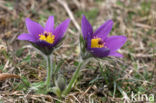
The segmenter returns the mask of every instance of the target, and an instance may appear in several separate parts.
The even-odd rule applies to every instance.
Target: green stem
[[[81,67],[87,63],[88,61],[89,60],[84,61],[81,59],[78,66],[71,79],[66,89],[64,90],[63,95],[66,96],[71,90],[73,85],[77,79],[78,78]]]
[[[47,62],[47,76],[45,84],[46,82],[46,88],[48,89],[50,86],[50,84],[52,76],[52,72],[53,68],[52,67],[52,63],[51,56],[50,55],[46,56]]]
[[[65,95],[66,96],[70,91],[75,81],[78,77],[80,71],[81,65],[82,67],[83,62],[80,62],[78,66],[71,79],[69,83],[67,88],[64,90],[63,95]]]

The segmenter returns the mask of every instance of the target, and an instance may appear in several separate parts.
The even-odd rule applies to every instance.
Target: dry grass
[[[65,1],[59,0],[2,0],[0,2],[0,71],[3,73],[7,73],[19,75],[24,80],[16,79],[7,79],[3,81],[0,81],[0,103],[63,103],[110,103],[121,102],[123,96],[119,90],[114,88],[115,83],[123,89],[130,98],[130,96],[132,91],[136,93],[139,92],[149,94],[156,94],[156,55],[156,7],[155,9],[156,1],[154,0],[134,0],[133,2],[128,0],[67,0]],[[71,93],[65,98],[59,99],[52,93],[48,95],[34,94],[33,91],[28,91],[26,86],[27,82],[37,82],[45,79],[46,72],[45,63],[40,55],[30,47],[29,43],[22,41],[18,41],[17,37],[20,33],[27,32],[24,21],[27,16],[34,20],[43,24],[50,15],[55,15],[55,24],[57,24],[69,17],[72,19],[68,32],[66,33],[67,37],[62,46],[54,52],[55,58],[54,60],[59,63],[60,59],[65,61],[61,67],[61,74],[65,76],[69,80],[74,72],[78,58],[79,52],[77,52],[78,42],[78,38],[81,33],[80,29],[81,17],[82,13],[85,14],[95,29],[109,19],[113,19],[114,23],[113,29],[110,35],[123,35],[127,36],[128,40],[124,46],[119,52],[124,55],[124,59],[112,58],[108,58],[104,60],[92,60],[87,66],[83,68],[79,80]],[[113,94],[115,89],[117,91]],[[101,67],[98,67],[100,63]]]

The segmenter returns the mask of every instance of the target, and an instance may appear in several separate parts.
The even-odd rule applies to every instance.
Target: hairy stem
[[[83,61],[82,58],[79,62],[79,64],[71,79],[66,89],[64,90],[63,95],[67,96],[66,95],[71,91],[73,85],[77,79],[78,78],[81,67],[87,63],[88,61],[89,60]]]
[[[52,76],[52,71],[53,69],[51,57],[50,55],[46,56],[47,64],[47,76],[45,84],[46,82],[46,88],[48,89],[50,86],[50,84]]]

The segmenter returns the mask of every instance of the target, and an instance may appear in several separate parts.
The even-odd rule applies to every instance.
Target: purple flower
[[[127,39],[125,36],[110,36],[109,38],[108,34],[109,34],[111,30],[113,25],[113,21],[111,20],[106,21],[103,25],[101,25],[94,33],[91,25],[92,24],[90,24],[84,15],[83,14],[81,25],[82,30],[83,38],[86,42],[87,49],[93,56],[101,58],[103,57],[110,56],[122,57],[122,55],[116,51],[123,46]]]
[[[49,17],[46,23],[44,28],[39,24],[35,22],[28,18],[27,17],[25,21],[28,32],[29,33],[23,33],[20,35],[18,37],[19,40],[25,40],[31,42],[33,46],[34,46],[44,53],[44,54],[49,55],[50,55],[52,51],[56,46],[62,39],[63,38],[68,26],[70,22],[70,19],[67,19],[64,21],[59,25],[55,28],[54,27],[54,18],[53,16],[49,16]]]

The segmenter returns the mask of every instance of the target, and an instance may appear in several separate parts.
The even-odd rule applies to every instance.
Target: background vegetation
[[[61,102],[74,103],[102,103],[119,102],[123,101],[123,97],[130,97],[131,93],[154,94],[156,95],[156,34],[156,0],[65,0],[67,1],[61,0],[1,0],[0,3],[0,73],[17,74],[10,79],[6,78],[0,81],[0,103],[11,103],[15,102],[20,103],[48,103],[53,102],[57,103]],[[36,94],[32,91],[28,90],[30,83],[37,82],[45,79],[46,73],[46,64],[41,55],[38,54],[35,50],[31,48],[30,44],[27,42],[17,40],[17,37],[20,33],[27,32],[24,20],[28,17],[37,22],[44,24],[49,15],[55,16],[55,26],[65,19],[69,17],[72,19],[63,45],[54,52],[54,60],[58,65],[62,60],[61,70],[60,75],[66,77],[68,82],[76,68],[78,61],[79,51],[78,47],[80,31],[81,20],[82,14],[85,14],[93,26],[94,30],[97,28],[107,20],[111,18],[114,22],[113,30],[110,35],[125,35],[128,39],[126,43],[119,52],[123,54],[124,58],[121,59],[117,58],[109,58],[102,60],[92,60],[81,70],[82,72],[73,90],[66,98],[59,99],[52,93],[47,94],[49,95]],[[21,79],[17,79],[19,75]]]

